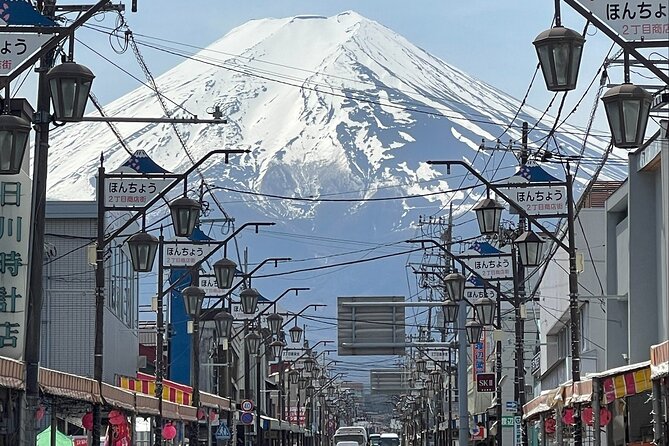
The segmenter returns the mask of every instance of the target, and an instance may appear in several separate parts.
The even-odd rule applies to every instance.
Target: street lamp
[[[525,231],[517,238],[513,242],[518,250],[522,265],[526,267],[535,267],[540,264],[543,252],[543,245],[544,241],[535,233],[532,231]]]
[[[278,360],[281,360],[282,354],[284,349],[286,345],[284,342],[280,341],[275,341],[270,344],[270,347],[273,357]]]
[[[495,317],[495,313],[496,303],[492,299],[485,297],[479,299],[474,303],[474,307],[478,320],[479,324],[488,326],[493,325]]]
[[[536,50],[546,84],[548,90],[557,92],[574,90],[576,86],[583,47],[585,40],[578,32],[561,26],[558,14],[557,26],[543,32],[536,37],[533,43]]]
[[[420,373],[425,373],[427,365],[425,360],[421,358],[420,358],[415,362],[417,372]]]
[[[187,286],[182,292],[185,308],[187,313],[191,318],[196,319],[199,315],[202,304],[205,296],[205,292],[201,288],[194,286]]]
[[[480,342],[482,336],[483,330],[483,326],[475,320],[471,320],[466,324],[465,328],[468,344],[474,344]]]
[[[608,90],[601,98],[604,104],[607,118],[614,142],[614,146],[621,148],[636,148],[643,144],[647,124],[652,100],[652,95],[641,87],[630,83],[624,83]]]
[[[490,198],[486,198],[480,202],[473,208],[476,214],[480,231],[482,235],[493,235],[498,233],[502,214],[504,207],[496,201]]]
[[[466,280],[465,276],[459,273],[455,272],[447,275],[444,280],[444,284],[448,295],[452,300],[456,302],[460,302],[464,297],[464,289]]]
[[[226,258],[222,258],[217,261],[213,264],[213,268],[218,288],[223,289],[228,289],[232,288],[233,283],[237,265],[233,261]]]
[[[283,322],[283,318],[277,313],[273,313],[267,317],[267,322],[269,327],[270,333],[274,336],[278,336]]]
[[[304,390],[307,386],[307,379],[303,377],[299,377],[298,382],[298,389],[300,390]]]
[[[224,310],[221,310],[214,318],[217,333],[219,338],[230,338],[231,335],[234,318],[231,314]]]
[[[297,322],[296,320],[295,326],[289,329],[289,333],[291,340],[292,343],[296,344],[300,343],[303,332],[303,329],[298,326],[297,327]]]
[[[29,138],[30,124],[27,120],[20,117],[8,114],[2,114],[0,117],[0,175],[8,175],[19,174]]]
[[[155,236],[143,231],[130,236],[127,240],[128,247],[130,254],[132,265],[135,272],[151,272],[155,258],[159,245],[159,240]]]
[[[192,199],[185,196],[182,196],[170,202],[169,205],[175,235],[179,237],[190,237],[192,234],[199,218],[201,207],[200,203]]]
[[[260,294],[255,288],[245,288],[240,294],[240,298],[243,314],[253,314],[257,311],[257,307],[258,301]]]
[[[304,368],[307,373],[312,373],[316,364],[316,362],[314,359],[310,358],[306,358],[304,361]]]
[[[459,304],[452,300],[448,300],[445,305],[442,306],[442,309],[444,317],[444,322],[447,324],[451,324],[456,322],[458,316],[459,310]]]
[[[83,117],[92,83],[95,76],[87,67],[70,61],[67,61],[50,69],[46,76],[54,109],[54,113],[56,120],[65,119],[72,119],[79,120]]]
[[[315,389],[313,385],[310,385],[306,387],[305,392],[307,398],[312,398],[314,394]]]
[[[261,336],[254,332],[252,332],[247,335],[246,339],[246,343],[249,353],[253,355],[258,355],[259,346],[261,341]]]
[[[290,371],[288,375],[289,375],[290,383],[294,385],[299,383],[300,375],[299,371],[298,371],[294,369]]]

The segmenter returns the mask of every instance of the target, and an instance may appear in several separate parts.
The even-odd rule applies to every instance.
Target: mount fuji
[[[156,79],[176,118],[192,114],[203,117],[219,106],[228,125],[178,125],[178,129],[194,160],[217,148],[248,149],[251,153],[232,157],[229,165],[213,157],[201,170],[225,209],[240,222],[258,218],[280,222],[276,229],[245,237],[254,261],[267,256],[292,256],[293,264],[279,267],[281,271],[337,264],[410,249],[411,245],[392,244],[413,236],[419,215],[437,215],[452,202],[458,222],[472,219],[466,213],[484,191],[453,191],[474,181],[455,169],[449,177],[443,168],[426,164],[426,160],[465,159],[492,180],[512,176],[518,162],[510,152],[480,149],[483,141],[487,147],[521,140],[520,122],[530,122],[530,141],[543,141],[555,120],[526,105],[519,112],[520,101],[438,59],[382,25],[349,11],[331,17],[309,16],[255,20],[242,25]],[[109,171],[122,164],[129,156],[104,124],[90,122],[63,126],[52,132],[48,199],[93,199],[98,159],[103,152]],[[321,300],[334,304],[333,297],[344,294],[407,294],[407,277],[402,272],[408,260],[407,256],[276,277],[262,283],[272,290],[317,283],[319,298],[297,296],[288,307]],[[168,124],[124,123],[117,126],[131,150],[143,150],[158,164],[171,172],[182,172],[193,164]],[[154,91],[142,86],[104,107],[108,116],[164,117]],[[550,146],[564,154],[601,158],[608,144],[608,138],[589,137],[586,145],[583,140],[584,129],[562,124]],[[602,171],[601,179],[623,179],[626,169],[618,162]],[[582,186],[593,174],[593,163],[581,165],[576,182]],[[554,176],[564,177],[553,165]]]

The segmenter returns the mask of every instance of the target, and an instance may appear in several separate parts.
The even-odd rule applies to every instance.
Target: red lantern
[[[177,431],[175,427],[170,423],[169,423],[164,426],[162,430],[162,434],[163,438],[167,440],[171,440],[175,438],[177,433]]]
[[[551,417],[552,418],[547,418],[545,421],[545,429],[546,433],[550,434],[555,433],[556,429],[556,421],[555,419]]]
[[[212,410],[209,414],[209,419],[211,422],[215,421],[217,417],[217,413],[216,412]]]
[[[108,419],[109,419],[109,424],[116,426],[119,425],[126,423],[126,418],[123,414],[123,413],[117,410],[114,410],[110,411]]]
[[[197,410],[197,416],[198,420],[202,420],[206,419],[206,414],[204,410],[200,408],[200,409]]]
[[[86,430],[91,431],[93,428],[93,414],[92,412],[88,412],[81,418],[83,428]]]
[[[600,426],[605,426],[611,421],[612,417],[612,413],[605,407],[600,409]]]
[[[45,413],[45,409],[44,406],[41,405],[36,409],[35,414],[35,420],[37,421],[41,421],[43,418]]]
[[[574,419],[574,412],[572,408],[569,408],[565,409],[564,414],[562,419],[565,424],[571,425],[575,424]]]
[[[592,426],[594,422],[594,415],[592,407],[588,407],[583,410],[582,415],[583,420],[588,426]]]

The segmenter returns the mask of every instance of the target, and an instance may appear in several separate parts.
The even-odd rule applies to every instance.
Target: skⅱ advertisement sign
[[[16,175],[6,175],[0,176],[0,355],[18,360],[22,359],[24,346],[26,318],[27,280],[28,273],[29,239],[31,224],[31,181],[27,174],[22,171]]]

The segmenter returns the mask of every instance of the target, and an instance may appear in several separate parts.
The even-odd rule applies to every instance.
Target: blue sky
[[[126,18],[132,30],[137,33],[204,47],[218,39],[234,28],[250,20],[271,17],[284,17],[305,14],[334,15],[342,11],[353,10],[394,30],[422,48],[470,74],[520,99],[524,96],[536,65],[536,57],[532,41],[536,35],[551,25],[553,10],[553,0],[469,0],[465,2],[422,0],[411,2],[391,0],[309,0],[271,0],[236,2],[224,0],[163,0],[157,1],[139,0],[139,13],[126,12]],[[137,87],[138,82],[80,44],[75,53],[76,60],[89,66],[97,75],[93,91],[104,105]],[[564,110],[571,109],[594,76],[611,44],[610,40],[591,28],[586,44],[578,91],[570,94]],[[83,29],[76,37],[143,81],[144,77],[130,50],[123,54],[114,53],[106,35]],[[182,59],[143,47],[142,53],[153,73],[157,76],[178,63]],[[530,93],[529,104],[543,110],[553,97],[545,89],[542,77],[538,76]],[[563,24],[581,32],[586,21],[563,4]],[[593,101],[592,90],[570,123],[584,125]],[[90,23],[113,27],[116,14],[108,13]],[[35,83],[27,81],[20,94],[31,98]],[[597,127],[603,130],[605,123],[600,118]]]

